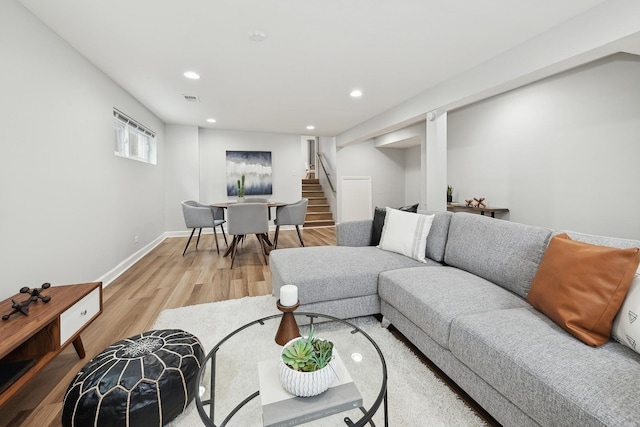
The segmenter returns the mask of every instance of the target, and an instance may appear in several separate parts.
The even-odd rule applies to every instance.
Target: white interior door
[[[373,219],[371,180],[371,176],[343,176],[341,179],[340,193],[341,209],[340,221],[347,221],[369,219]]]

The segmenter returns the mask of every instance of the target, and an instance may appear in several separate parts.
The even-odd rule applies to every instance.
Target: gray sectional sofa
[[[391,323],[501,424],[508,426],[640,426],[640,355],[613,340],[598,348],[590,347],[575,338],[527,303],[525,298],[549,240],[555,231],[466,213],[437,213],[427,237],[427,264],[369,245],[373,221],[356,221],[337,225],[338,246],[281,249],[271,252],[270,263],[274,295],[278,296],[281,285],[292,284],[299,287],[300,310],[318,312],[346,318],[382,313],[384,323]],[[639,247],[640,242],[567,232],[572,239],[618,248]]]

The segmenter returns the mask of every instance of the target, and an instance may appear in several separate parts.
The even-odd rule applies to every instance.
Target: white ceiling
[[[331,136],[336,135],[564,21],[598,4],[602,0],[212,0],[17,0],[83,55],[166,123],[193,125],[203,127]],[[249,32],[262,31],[268,36],[264,42],[250,41]],[[199,72],[201,79],[193,82],[182,76],[187,69]],[[184,94],[199,96],[201,103],[187,103]],[[356,100],[348,93],[357,87],[365,94]],[[214,117],[218,122],[211,125],[204,120]],[[310,123],[316,127],[314,131],[305,130]]]

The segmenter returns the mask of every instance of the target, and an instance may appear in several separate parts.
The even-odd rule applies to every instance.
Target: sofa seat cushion
[[[411,267],[441,265],[429,259],[426,264],[396,253],[385,251],[372,246],[358,247],[324,246],[320,247],[290,248],[274,250],[269,254],[274,296],[279,297],[279,288],[286,284],[298,286],[300,304],[304,304],[377,294],[378,286],[378,274],[383,271]]]
[[[637,386],[640,381],[640,356],[621,344],[611,341],[597,348],[586,346],[532,307],[466,315],[456,318],[452,324],[449,344],[452,354],[541,425],[567,426],[618,425],[636,425],[640,419],[640,407],[637,403]]]
[[[417,268],[389,271],[380,274],[378,290],[381,299],[393,306],[440,345],[445,348],[449,348],[449,334],[452,321],[461,315],[505,308],[524,307],[528,305],[522,298],[482,278],[452,267],[441,267],[439,268]]]

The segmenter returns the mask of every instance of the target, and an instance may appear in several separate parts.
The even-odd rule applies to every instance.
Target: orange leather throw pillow
[[[589,244],[572,240],[564,233],[552,238],[544,254],[526,299],[529,303],[567,331],[590,346],[600,346],[609,340],[613,320],[622,304],[640,262],[640,248],[619,249]]]

